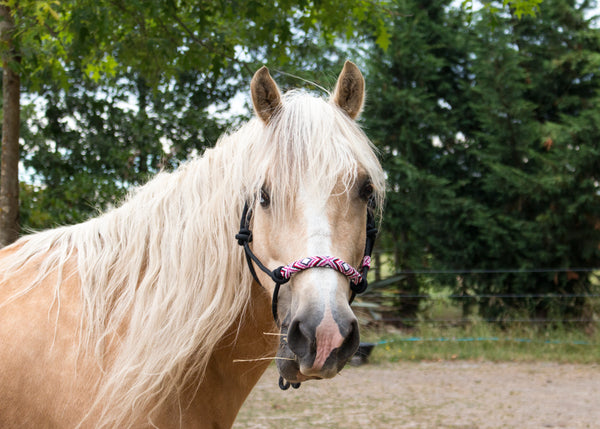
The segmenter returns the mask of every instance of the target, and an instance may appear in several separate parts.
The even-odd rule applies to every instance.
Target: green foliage
[[[16,66],[23,77],[24,102],[33,101],[23,109],[23,163],[33,174],[30,181],[36,185],[23,187],[25,199],[21,205],[26,212],[21,217],[25,227],[48,227],[57,224],[77,222],[118,201],[130,186],[143,183],[148,175],[173,166],[190,155],[214,144],[218,137],[236,118],[220,119],[214,114],[229,108],[228,100],[241,90],[245,91],[251,75],[263,62],[294,72],[299,69],[307,69],[314,74],[342,61],[331,41],[356,37],[358,23],[367,23],[385,44],[387,7],[385,2],[279,2],[277,7],[265,1],[210,2],[120,1],[89,1],[8,0],[4,2],[12,10],[17,30],[13,37],[22,61]],[[46,216],[30,215],[33,201]],[[349,13],[335,13],[341,8]]]
[[[396,255],[396,268],[406,270],[429,268],[480,270],[585,267],[600,266],[598,215],[600,200],[598,193],[598,93],[600,86],[598,73],[599,33],[583,19],[583,10],[567,0],[546,1],[538,18],[493,15],[484,7],[469,25],[460,12],[446,11],[444,2],[430,2],[426,9],[418,2],[398,3],[408,13],[394,22],[394,36],[388,52],[377,51],[371,58],[371,98],[377,100],[367,109],[367,126],[383,153],[391,189],[384,224],[389,229],[387,238]],[[484,274],[480,271],[456,278],[452,283],[456,294],[519,294],[552,293],[583,294],[593,291],[589,274],[568,272],[513,272]],[[484,317],[501,320],[512,312],[541,318],[558,313],[577,318],[591,312],[584,297],[558,302],[541,299],[511,300],[480,298],[477,308]],[[401,291],[419,292],[419,280],[399,285]]]
[[[517,18],[520,19],[525,16],[534,16],[540,11],[540,5],[544,0],[502,0],[502,2],[483,1],[483,8],[492,13],[494,17],[503,10],[508,8],[513,15]],[[469,13],[468,19],[470,21],[473,8],[473,0],[464,0],[460,3],[462,8]]]
[[[483,219],[475,212],[478,241],[477,266],[484,268],[518,267],[522,269],[535,268],[597,267],[600,260],[598,249],[600,235],[596,225],[600,203],[597,191],[596,168],[588,162],[596,153],[597,129],[590,129],[585,142],[578,142],[572,131],[584,117],[598,116],[596,105],[600,83],[597,68],[589,67],[600,51],[598,31],[587,28],[582,12],[566,1],[546,2],[539,19],[500,20],[490,39],[481,46],[471,68],[478,79],[471,107],[479,122],[467,135],[473,142],[473,152],[482,166],[481,177],[469,182],[471,199],[485,207]],[[591,292],[589,276],[583,273],[508,273],[502,276],[475,276],[467,279],[475,292],[500,293],[560,293],[583,294]],[[585,299],[576,299],[563,305],[543,300],[533,300],[525,304],[524,310],[537,317],[545,317],[555,312],[580,318],[587,310]],[[500,317],[515,304],[505,302],[488,302],[484,300],[479,307],[488,317]],[[570,129],[562,144],[556,144],[547,130],[557,127]],[[582,55],[572,55],[579,50]]]
[[[463,58],[464,35],[459,31],[462,23],[460,11],[448,10],[450,1],[430,1],[427,8],[417,1],[397,2],[398,14],[391,27],[392,37],[388,51],[374,49],[371,55],[368,75],[370,100],[364,115],[367,131],[380,148],[390,187],[383,226],[385,230],[384,246],[392,246],[396,269],[411,270],[427,265],[428,252],[424,251],[434,237],[444,237],[445,226],[431,221],[449,209],[447,205],[456,204],[450,180],[439,174],[447,162],[445,142],[453,140],[457,128],[448,105],[461,106],[461,80],[453,71],[461,66]],[[408,307],[401,294],[418,294],[423,281],[409,274],[400,287],[400,312],[409,317],[418,310],[418,301],[412,299]],[[439,234],[432,234],[432,225],[439,225]],[[434,135],[441,144],[432,145]]]
[[[152,91],[139,76],[131,75],[114,83],[112,87],[102,87],[82,79],[83,85],[74,79],[67,92],[51,86],[35,101],[36,109],[25,110],[30,114],[23,131],[24,149],[23,165],[35,173],[29,181],[41,185],[34,187],[37,204],[51,214],[45,224],[29,223],[30,218],[22,216],[25,226],[37,228],[77,222],[97,213],[97,210],[117,203],[130,187],[144,183],[149,176],[164,168],[171,168],[200,148],[212,145],[224,130],[224,124],[209,116],[210,100],[228,94],[227,90],[221,90],[207,80],[202,80],[192,74],[185,74],[174,87]],[[43,105],[43,116],[38,114]]]
[[[60,82],[63,89],[69,84],[69,77],[75,69],[82,71],[96,83],[105,78],[111,78],[126,71],[132,71],[142,76],[152,88],[176,78],[182,71],[211,74],[215,77],[227,74],[232,67],[239,73],[251,73],[255,68],[255,64],[266,61],[282,64],[289,62],[294,53],[299,53],[317,39],[331,41],[356,36],[360,26],[368,24],[384,48],[389,36],[386,23],[389,12],[387,2],[320,1],[310,2],[280,1],[275,8],[272,3],[260,0],[223,2],[219,1],[188,2],[156,0],[132,1],[113,1],[71,0],[67,1],[29,0],[22,1],[6,0],[2,2],[12,10],[18,32],[14,37],[22,57],[21,74],[28,78],[26,86],[35,90],[45,82]]]

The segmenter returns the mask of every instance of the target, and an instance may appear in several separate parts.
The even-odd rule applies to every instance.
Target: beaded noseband
[[[362,279],[362,274],[357,270],[346,262],[339,258],[328,256],[315,256],[304,258],[286,266],[280,267],[283,278],[289,279],[293,274],[310,268],[321,267],[331,268],[343,274],[350,279],[353,284],[358,284]],[[364,256],[361,267],[365,267],[370,268],[371,259],[370,256]]]

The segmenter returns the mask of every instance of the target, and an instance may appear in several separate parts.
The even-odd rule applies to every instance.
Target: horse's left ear
[[[251,83],[251,93],[254,109],[257,115],[267,124],[281,106],[281,97],[279,89],[277,85],[270,75],[267,67],[263,66],[254,74]]]
[[[333,102],[341,108],[354,120],[359,115],[362,109],[364,100],[364,90],[365,84],[364,79],[360,71],[356,65],[350,61],[346,61],[342,71],[338,79],[334,93],[332,97]]]

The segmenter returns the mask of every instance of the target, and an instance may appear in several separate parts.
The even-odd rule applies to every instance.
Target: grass
[[[600,363],[600,336],[599,332],[589,335],[579,331],[558,329],[545,331],[528,328],[517,328],[505,330],[484,323],[462,328],[422,328],[407,332],[362,331],[362,341],[377,343],[369,359],[371,363],[406,361],[469,360],[536,362],[543,361],[563,363],[578,363],[585,364]]]

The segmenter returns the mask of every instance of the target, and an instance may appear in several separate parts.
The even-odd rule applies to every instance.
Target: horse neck
[[[184,400],[180,403],[190,403],[187,416],[184,420],[184,427],[194,427],[197,423],[202,427],[230,427],[243,403],[271,361],[267,358],[275,355],[279,339],[278,335],[268,335],[277,331],[270,310],[270,298],[263,288],[254,282],[252,289],[252,302],[248,307],[246,314],[242,314],[217,346],[210,360],[200,386],[189,386],[186,390],[192,399],[190,402]]]

